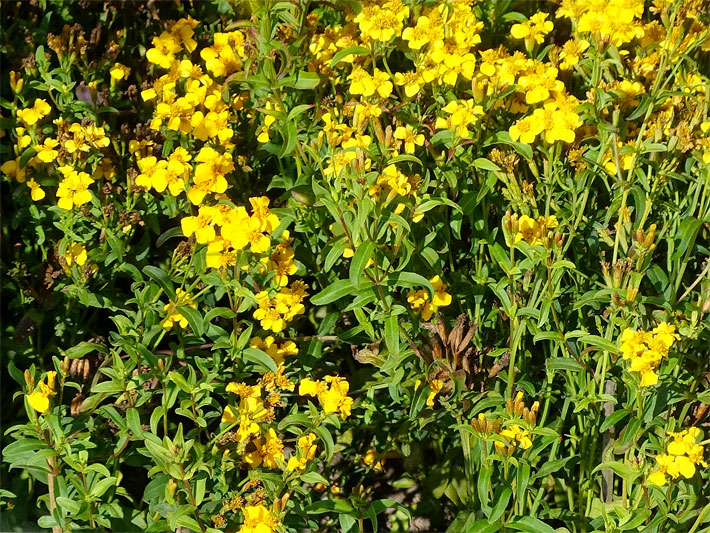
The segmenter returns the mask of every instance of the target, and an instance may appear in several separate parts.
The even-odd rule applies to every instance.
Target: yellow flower
[[[371,467],[374,463],[374,470],[383,470],[384,468],[385,458],[379,459],[379,454],[375,448],[369,448],[365,453],[361,461],[366,465]]]
[[[326,376],[324,382],[318,382],[308,379],[303,379],[299,385],[299,395],[304,396],[316,396],[321,404],[326,414],[335,413],[339,413],[343,420],[350,415],[353,399],[347,395],[349,389],[349,385],[345,378],[334,376]]]
[[[437,312],[440,307],[445,307],[451,304],[452,300],[452,296],[446,292],[447,287],[437,274],[429,280],[434,289],[434,294],[430,301],[428,292],[423,289],[415,291],[410,291],[407,296],[407,300],[414,311],[420,311],[422,320],[427,321]]]
[[[435,124],[435,129],[445,129],[453,131],[458,137],[467,137],[470,133],[468,129],[469,126],[476,123],[483,114],[483,109],[481,105],[476,105],[473,99],[456,101],[450,101],[442,110],[450,116],[446,117],[437,117]]]
[[[127,79],[130,73],[131,69],[123,64],[117,62],[110,70],[110,75],[113,80]]]
[[[32,178],[26,182],[27,185],[30,189],[30,195],[33,201],[37,201],[41,200],[45,197],[45,193],[42,189],[40,185]]]
[[[519,140],[521,143],[530,144],[535,140],[536,136],[543,132],[545,128],[545,125],[538,115],[533,114],[518,121],[509,128],[509,133],[512,140],[516,142]]]
[[[45,163],[49,163],[53,161],[57,158],[59,152],[55,148],[59,145],[59,141],[55,139],[51,138],[46,138],[43,145],[39,145],[35,147],[36,152],[36,156],[41,162]]]
[[[400,73],[398,72],[394,74],[395,80],[395,84],[399,86],[404,86],[405,95],[409,98],[411,98],[419,92],[424,84],[421,76],[418,72]]]
[[[427,406],[432,407],[434,406],[434,401],[436,397],[439,393],[443,387],[444,383],[441,379],[435,379],[430,382],[429,386],[430,388],[430,392],[427,398],[426,403]]]
[[[389,97],[393,89],[393,85],[387,73],[374,68],[372,76],[359,66],[354,68],[348,79],[351,79],[350,93],[354,95],[362,95],[366,97],[371,96],[377,93],[381,98],[385,98]]]
[[[87,252],[84,246],[79,243],[72,243],[67,246],[64,257],[69,267],[74,263],[80,266],[82,266],[86,263],[87,259]]]
[[[298,349],[295,343],[289,340],[284,342],[279,345],[272,336],[268,336],[263,339],[260,337],[255,337],[250,340],[250,347],[258,349],[263,351],[272,357],[277,365],[280,366],[284,363],[286,356],[296,355],[298,353]]]
[[[573,66],[578,64],[582,55],[589,47],[589,43],[585,40],[571,40],[566,42],[563,46],[559,56],[560,60],[560,68],[563,70],[570,70]]]
[[[283,448],[283,442],[278,437],[274,429],[269,428],[266,435],[264,444],[262,445],[261,452],[263,465],[268,468],[276,468],[279,464],[279,463],[284,461]]]
[[[237,533],[274,533],[279,523],[276,517],[272,515],[264,505],[259,504],[257,505],[247,505],[242,508],[244,516],[244,523]]]
[[[153,37],[152,41],[153,47],[147,50],[146,57],[149,62],[157,65],[168,70],[175,59],[175,54],[181,50],[180,44],[175,40],[174,36],[167,32],[163,32],[160,36]]]
[[[544,36],[554,29],[554,24],[550,21],[546,20],[549,15],[546,13],[541,12],[534,14],[527,22],[515,24],[511,27],[511,36],[516,39],[524,39],[528,48],[532,48],[533,44],[542,44],[544,41]]]
[[[255,310],[253,315],[255,319],[259,320],[262,328],[266,330],[270,330],[276,333],[284,330],[286,326],[286,321],[284,316],[288,311],[288,306],[274,298],[271,298],[266,290],[254,295],[259,308]]]
[[[44,383],[44,380],[40,380],[35,388],[27,397],[29,403],[37,412],[46,412],[49,408],[49,397],[56,395],[55,387],[56,371],[48,371],[46,376],[47,380],[47,384]]]
[[[221,420],[222,423],[231,424],[237,422],[237,418],[234,414],[230,406],[226,406],[224,410],[222,415]]]
[[[213,206],[201,206],[198,211],[198,216],[185,217],[181,219],[181,226],[184,236],[189,237],[194,234],[197,242],[201,244],[208,243],[214,240],[216,236],[214,227],[215,221],[218,212]]]
[[[424,144],[424,134],[417,134],[415,130],[409,125],[403,126],[398,126],[395,130],[393,135],[395,139],[398,139],[404,141],[405,151],[408,154],[413,154],[415,150],[415,145],[420,146]]]
[[[304,470],[310,461],[314,459],[317,449],[315,442],[317,436],[313,433],[308,433],[298,438],[296,451],[289,459],[287,466],[287,471],[300,470]]]
[[[17,118],[28,126],[32,126],[51,112],[51,108],[45,100],[41,99],[36,99],[32,107],[31,108],[21,109],[17,111]]]

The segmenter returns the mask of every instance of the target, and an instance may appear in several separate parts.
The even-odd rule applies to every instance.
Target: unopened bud
[[[24,82],[20,74],[14,71],[10,71],[10,85],[12,92],[19,93],[22,89]]]
[[[632,303],[635,301],[638,294],[638,288],[632,286],[628,286],[626,292],[626,297],[627,303]]]
[[[648,232],[644,240],[644,246],[648,248],[655,247],[654,241],[655,241],[656,224],[652,224],[649,228]]]

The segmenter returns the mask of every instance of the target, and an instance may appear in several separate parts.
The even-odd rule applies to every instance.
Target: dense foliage
[[[704,0],[564,0],[558,3],[503,0],[227,0],[174,2],[36,0],[2,4],[2,119],[2,446],[0,530],[182,531],[259,533],[315,531],[588,532],[710,532],[710,470],[706,464],[710,395],[710,3]]]

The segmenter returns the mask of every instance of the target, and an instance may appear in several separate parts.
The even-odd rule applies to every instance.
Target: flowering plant
[[[316,531],[619,532],[710,531],[706,438],[709,412],[710,236],[710,12],[706,0],[563,0],[556,4],[502,0],[221,0],[174,2],[40,0],[2,7],[0,98],[3,306],[2,462],[0,468],[0,529],[273,533]]]

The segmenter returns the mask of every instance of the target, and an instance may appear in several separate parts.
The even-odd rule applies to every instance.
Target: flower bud
[[[15,93],[21,92],[24,82],[20,74],[14,71],[10,71],[10,84],[11,90]]]

